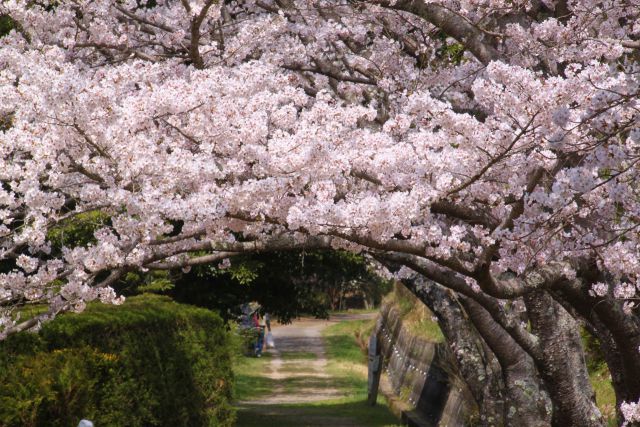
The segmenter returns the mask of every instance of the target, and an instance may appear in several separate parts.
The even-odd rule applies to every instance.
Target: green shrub
[[[66,314],[45,325],[38,334],[17,334],[0,344],[0,417],[0,426],[48,426],[74,426],[83,418],[91,419],[98,426],[232,426],[236,417],[230,402],[232,393],[231,340],[223,322],[217,314],[206,310],[174,303],[168,298],[151,295],[130,298],[122,307],[93,304],[82,314]]]

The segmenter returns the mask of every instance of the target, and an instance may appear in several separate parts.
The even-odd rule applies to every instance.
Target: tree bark
[[[506,426],[521,427],[538,427],[549,426],[551,422],[552,405],[548,395],[544,389],[542,381],[533,360],[491,316],[484,308],[472,299],[462,296],[458,298],[475,327],[496,356],[501,366],[505,388],[506,399],[504,419]]]
[[[621,302],[614,299],[610,296],[600,297],[595,297],[589,294],[590,282],[574,281],[554,290],[553,294],[556,299],[576,312],[587,324],[590,332],[596,336],[600,342],[602,353],[611,374],[613,386],[616,394],[617,409],[623,401],[637,401],[640,397],[640,355],[637,351],[640,347],[640,320],[636,315],[623,313]]]
[[[559,427],[571,426],[582,427],[601,427],[605,425],[602,416],[595,403],[595,397],[590,383],[577,322],[568,312],[545,291],[538,290],[523,296],[533,331],[539,338],[543,356],[536,363],[553,402],[553,410],[552,425]]]
[[[504,426],[504,387],[500,366],[495,356],[479,335],[465,314],[463,309],[455,297],[454,293],[432,282],[431,283],[420,280],[407,280],[402,282],[433,312],[457,362],[459,372],[475,399],[479,409],[480,425],[485,426]]]

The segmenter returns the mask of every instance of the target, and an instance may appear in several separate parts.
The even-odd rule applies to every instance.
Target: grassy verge
[[[240,355],[235,359],[234,364],[235,383],[234,398],[236,401],[241,400],[252,400],[268,394],[272,391],[275,386],[275,381],[265,376],[266,374],[270,373],[270,363],[272,355],[269,353],[264,353],[262,358],[247,357]]]
[[[287,352],[281,353],[280,357],[284,360],[294,360],[298,361],[298,360],[302,361],[307,360],[312,360],[317,358],[316,354],[312,352],[308,352],[298,351],[296,352]]]
[[[614,390],[611,381],[610,373],[604,364],[598,369],[590,372],[590,381],[596,395],[596,402],[598,407],[602,413],[608,426],[612,427],[618,425],[616,415],[616,399]]]
[[[349,399],[364,401],[367,397],[367,360],[356,340],[358,336],[364,336],[366,330],[373,327],[368,325],[372,321],[364,321],[358,320],[341,322],[330,326],[323,333],[326,345],[327,365],[327,371],[333,378],[339,378],[341,387],[345,393],[349,393]]]
[[[347,314],[366,314],[375,313],[379,310],[375,309],[348,309],[344,310],[334,310],[329,312],[330,316],[334,315]]]
[[[365,340],[370,334],[374,326],[374,320],[355,320],[342,322],[329,326],[323,333],[326,345],[327,362],[327,371],[332,377],[341,379],[341,390],[346,397],[342,399],[328,402],[320,402],[316,406],[332,406],[332,410],[336,411],[345,417],[359,420],[365,426],[396,426],[398,421],[388,408],[382,396],[378,395],[378,404],[373,407],[367,405],[367,358],[358,345],[357,339]]]
[[[404,286],[396,285],[394,289],[385,299],[386,303],[395,305],[399,310],[403,323],[409,330],[412,335],[436,343],[444,342],[444,336],[439,327],[430,310],[411,293]]]

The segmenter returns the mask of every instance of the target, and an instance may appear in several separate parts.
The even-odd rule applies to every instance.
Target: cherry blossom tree
[[[217,262],[243,252],[305,248],[338,248],[367,253],[397,273],[437,315],[480,411],[483,425],[603,426],[588,380],[578,326],[585,326],[602,344],[622,416],[631,422],[640,418],[640,321],[635,301],[640,283],[639,120],[640,3],[636,0],[361,0],[187,0],[30,2],[9,0],[0,3],[0,15],[14,28],[0,39],[0,261],[0,337],[33,328],[63,311],[82,311],[87,301],[121,302],[110,286],[131,270],[170,269]],[[90,242],[52,250],[51,231],[80,215],[97,212],[108,217]],[[21,306],[46,303],[49,311],[28,320],[19,319]]]

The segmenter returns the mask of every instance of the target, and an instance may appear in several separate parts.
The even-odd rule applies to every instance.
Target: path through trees
[[[372,318],[372,314],[355,315],[334,315],[331,320],[303,319],[288,325],[274,327],[273,332],[278,349],[264,352],[264,362],[252,364],[257,368],[252,374],[260,378],[251,382],[262,390],[260,395],[238,402],[239,416],[237,425],[241,427],[270,425],[285,426],[382,426],[397,422],[384,405],[373,408],[366,405],[366,364],[350,364],[343,358],[328,355],[326,338],[322,334],[330,327],[345,322]],[[344,351],[359,351],[352,337],[350,348]],[[238,376],[251,375],[249,371],[242,371]],[[238,381],[246,381],[245,377]]]

